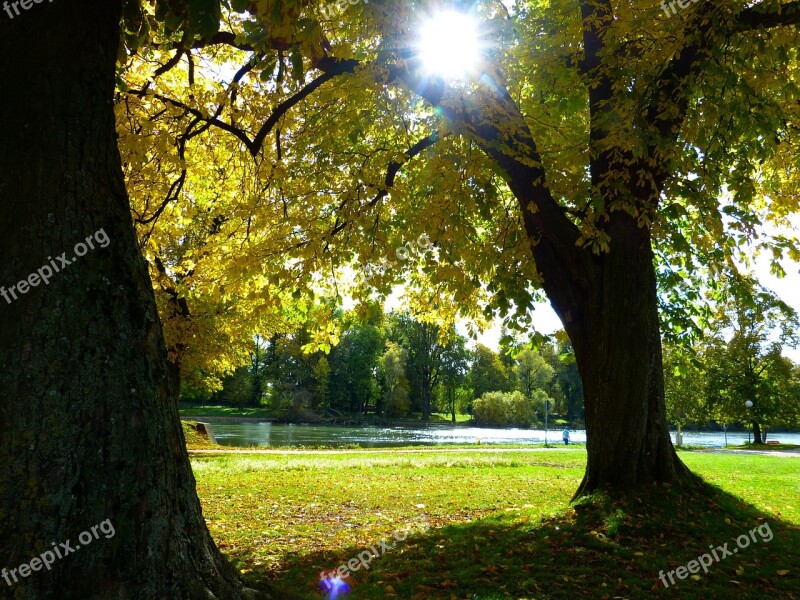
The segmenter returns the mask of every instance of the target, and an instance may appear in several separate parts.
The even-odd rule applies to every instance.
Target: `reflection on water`
[[[263,446],[267,447],[322,446],[394,447],[411,445],[426,446],[452,444],[505,444],[540,444],[545,442],[545,431],[525,429],[497,429],[440,425],[409,427],[387,427],[367,426],[363,427],[320,425],[292,425],[248,422],[244,423],[229,423],[213,422],[213,430],[218,444],[232,446]],[[699,445],[711,447],[721,447],[725,444],[723,432],[683,432],[684,445]],[[800,444],[800,434],[775,434],[770,438],[786,443]],[[727,433],[728,445],[742,444],[748,440],[747,433]],[[570,442],[586,443],[585,430],[570,430]],[[561,429],[551,429],[547,434],[547,441],[554,444],[561,444]]]

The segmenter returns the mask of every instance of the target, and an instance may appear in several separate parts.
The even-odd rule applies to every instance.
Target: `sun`
[[[478,27],[476,20],[467,14],[452,10],[446,10],[434,14],[421,25],[417,48],[417,54],[422,70],[429,76],[455,80],[461,80],[476,72],[481,62],[482,52]]]

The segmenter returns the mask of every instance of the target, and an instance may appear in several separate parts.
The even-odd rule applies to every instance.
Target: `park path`
[[[398,454],[453,453],[467,453],[472,452],[491,453],[514,452],[543,452],[584,450],[585,446],[575,446],[568,448],[561,446],[555,446],[548,448],[541,447],[531,448],[489,448],[485,447],[469,448],[428,448],[410,449],[406,448],[354,449],[307,450],[299,449],[250,449],[231,447],[224,449],[189,449],[189,455],[213,455],[236,454],[269,455],[304,455],[308,454],[323,455],[332,455],[345,453],[352,454],[361,454],[394,453]],[[765,451],[726,449],[711,449],[693,450],[693,452],[736,454],[754,454],[768,456],[775,456],[800,458],[800,450],[780,449]]]
[[[800,458],[800,450],[796,449],[776,449],[767,451],[735,449],[710,449],[706,450],[695,450],[698,452],[708,452],[732,454],[753,454],[771,456],[776,456]]]

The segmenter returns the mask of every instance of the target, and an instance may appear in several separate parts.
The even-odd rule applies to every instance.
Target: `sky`
[[[770,274],[768,260],[763,256],[756,259],[754,271],[761,284],[775,292],[781,299],[800,313],[800,266],[796,263],[782,263],[787,275],[781,280]],[[800,347],[784,348],[784,354],[790,358],[796,363],[800,363]]]

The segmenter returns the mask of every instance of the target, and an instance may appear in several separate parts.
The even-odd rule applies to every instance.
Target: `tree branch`
[[[140,97],[151,96],[163,102],[184,110],[200,120],[211,124],[234,135],[247,147],[251,154],[255,156],[258,150],[254,145],[245,132],[230,124],[215,117],[209,117],[205,115],[199,109],[193,108],[182,102],[159,94],[150,92],[146,89],[140,90],[129,90],[127,93]]]
[[[737,15],[735,29],[738,31],[747,31],[762,28],[766,29],[780,26],[795,25],[800,24],[800,1],[794,0],[794,1],[776,5],[772,4],[768,6],[764,6],[765,2],[748,8],[744,10]]]
[[[389,190],[393,187],[396,175],[399,173],[403,165],[418,155],[426,149],[434,145],[440,138],[438,132],[434,132],[429,135],[421,139],[404,153],[405,161],[392,161],[388,166],[383,188],[376,195],[366,206],[372,207],[388,194]]]
[[[153,79],[167,72],[176,66],[180,61],[186,51],[183,47],[178,47],[174,56],[168,61],[163,65],[158,68],[153,74]]]
[[[226,45],[248,52],[252,52],[256,50],[252,45],[239,42],[236,41],[236,34],[231,32],[219,31],[209,38],[196,40],[191,47],[194,49],[200,49],[215,45]]]
[[[323,73],[295,94],[282,102],[275,108],[256,135],[253,141],[253,147],[258,150],[263,144],[264,140],[278,121],[287,111],[307,97],[328,81],[339,75],[353,72],[360,63],[356,60],[337,60],[324,58],[320,61],[320,65],[325,63],[326,68],[319,67]]]
[[[679,129],[686,116],[691,90],[687,82],[701,64],[706,51],[710,48],[712,39],[711,32],[714,21],[712,14],[714,8],[711,3],[706,3],[686,25],[687,39],[693,39],[692,43],[687,44],[670,62],[658,78],[651,100],[645,110],[645,123],[655,126],[659,137],[674,143],[677,139]],[[647,146],[655,188],[660,192],[670,173],[667,162],[657,155],[658,147],[657,142],[652,142]],[[675,107],[679,110],[668,110]]]

